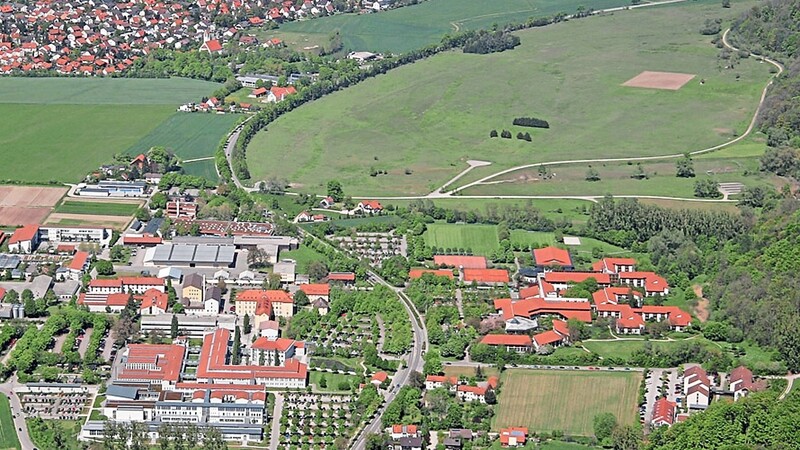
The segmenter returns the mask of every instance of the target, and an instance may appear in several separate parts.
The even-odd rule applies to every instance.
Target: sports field
[[[104,202],[66,200],[55,208],[55,213],[70,214],[101,215],[118,216],[132,216],[140,206],[140,203],[126,202]]]
[[[745,129],[757,105],[760,92],[769,77],[769,67],[752,59],[741,60],[733,71],[720,69],[719,50],[697,31],[707,18],[733,17],[739,12],[720,8],[717,1],[704,0],[650,9],[631,10],[517,32],[523,44],[512,51],[487,55],[448,52],[401,68],[305,105],[280,118],[253,139],[246,154],[254,181],[273,176],[288,178],[299,191],[323,193],[328,179],[341,180],[348,195],[421,195],[429,193],[466,168],[467,159],[489,160],[493,165],[474,169],[456,184],[462,184],[510,167],[542,161],[661,155],[696,150],[727,141],[732,135]],[[645,70],[695,74],[695,78],[676,91],[626,87],[621,84]],[[551,124],[547,130],[511,126],[514,117],[541,117]],[[488,137],[491,130],[530,131],[533,142]],[[388,175],[370,176],[371,168],[388,171]]]
[[[93,78],[0,78],[0,146],[3,150],[3,163],[0,167],[0,180],[24,180],[28,182],[64,181],[73,183],[82,179],[89,171],[110,160],[112,155],[125,151],[175,113],[177,106],[183,102],[194,101],[213,92],[219,85],[201,81],[181,79],[115,79]]]
[[[550,431],[558,430],[568,434],[588,436],[593,435],[593,417],[600,413],[609,412],[615,415],[620,423],[629,424],[636,422],[636,406],[641,373],[636,372],[543,371],[523,370],[509,370],[504,373],[493,430],[511,426],[526,426],[533,431]]]
[[[244,115],[231,114],[189,113],[179,112],[174,114],[129,148],[127,153],[136,154],[146,151],[153,146],[162,146],[173,152],[183,160],[214,156],[213,155],[220,141],[233,127],[238,120],[243,119]]]
[[[10,403],[6,395],[0,394],[0,450],[21,449],[16,433],[16,430],[11,415]]]
[[[559,12],[574,13],[580,5],[588,8],[601,9],[629,4],[628,2],[617,0],[493,0],[488,2],[484,0],[437,0],[422,2],[414,6],[373,14],[343,14],[306,21],[296,21],[285,24],[276,32],[268,32],[267,37],[278,37],[285,40],[289,45],[298,49],[315,45],[323,45],[331,34],[338,30],[342,37],[345,49],[356,51],[366,50],[398,53],[420,48],[429,44],[438,43],[445,34],[470,29],[487,28],[495,23],[500,24],[523,21],[531,17],[541,17],[553,15]]]

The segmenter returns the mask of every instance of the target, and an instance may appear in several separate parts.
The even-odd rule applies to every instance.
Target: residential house
[[[500,429],[500,442],[502,447],[521,447],[525,445],[528,432],[528,429],[523,427],[511,427],[507,428]]]
[[[321,200],[319,204],[321,208],[328,209],[334,206],[335,202],[333,198],[329,196]]]
[[[494,334],[490,334],[483,337],[480,342],[483,344],[491,346],[504,347],[507,351],[511,351],[521,353],[530,352],[533,347],[532,339],[526,335]]]
[[[150,289],[137,298],[140,300],[140,313],[143,315],[156,315],[165,314],[168,309],[169,295],[155,289]]]
[[[556,269],[561,270],[573,270],[573,264],[569,252],[566,250],[550,246],[545,248],[533,249],[533,255],[534,263],[537,269],[541,271],[547,271]]]
[[[388,380],[388,375],[385,371],[381,371],[374,373],[369,382],[377,387],[379,387]]]
[[[752,392],[762,390],[766,387],[766,383],[762,381],[758,382],[754,381],[753,374],[746,366],[739,366],[731,371],[729,377],[729,391],[731,391],[736,401]]]
[[[266,101],[272,103],[276,103],[285,100],[287,96],[292,95],[298,93],[294,86],[282,87],[276,86],[272,86],[270,90],[266,97]]]
[[[432,375],[427,375],[425,382],[425,390],[432,390],[438,388],[445,388],[454,393],[458,385],[458,378],[454,376]]]
[[[486,396],[488,392],[497,388],[498,381],[497,377],[491,376],[484,382],[479,382],[476,386],[464,385],[458,385],[456,389],[456,394],[459,399],[466,402],[475,402],[486,403]]]
[[[88,268],[91,262],[90,257],[91,255],[87,252],[79,251],[74,254],[73,258],[67,266],[69,279],[80,281],[83,275]]]
[[[655,401],[651,424],[653,427],[666,426],[670,426],[674,423],[677,403],[670,401],[665,397],[662,397]]]
[[[711,391],[711,382],[705,370],[700,365],[694,365],[684,369],[683,380],[683,392],[685,396],[684,405],[691,409],[706,409],[710,403]]]
[[[618,274],[622,272],[634,272],[636,269],[636,260],[632,258],[616,258],[608,257],[600,260],[592,265],[593,270],[609,274]]]
[[[184,277],[181,293],[181,297],[189,300],[193,302],[197,302],[201,303],[204,301],[203,296],[205,289],[205,278],[202,274],[196,273],[192,273],[185,276]]]
[[[383,207],[379,201],[373,200],[362,200],[357,204],[355,209],[363,212],[364,213],[379,213],[383,211]]]
[[[622,272],[618,274],[619,282],[625,284],[635,287],[643,288],[646,296],[654,296],[659,295],[664,296],[669,294],[669,286],[666,280],[662,277],[652,272]]]

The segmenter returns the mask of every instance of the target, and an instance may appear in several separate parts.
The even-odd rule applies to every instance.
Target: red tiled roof
[[[285,352],[291,348],[295,343],[294,339],[283,338],[279,338],[272,340],[268,339],[265,337],[260,337],[252,344],[252,348],[260,350],[271,351],[276,351]]]
[[[552,329],[535,335],[534,334],[533,338],[536,343],[538,347],[551,344],[562,341],[564,337]]]
[[[299,289],[307,295],[322,295],[327,296],[330,292],[330,285],[322,283],[316,284],[302,284]]]
[[[273,86],[270,90],[272,93],[279,101],[284,99],[286,96],[291,95],[297,93],[296,89],[292,86],[284,87]],[[381,209],[380,207],[378,208],[373,207],[373,209]],[[377,206],[380,206],[379,202]]]
[[[533,256],[537,266],[572,266],[571,258],[568,251],[560,248],[550,246],[548,247],[533,250]]]
[[[382,210],[383,208],[380,202],[379,202],[375,200],[363,200],[358,203],[364,207],[367,207],[373,210]]]
[[[669,288],[667,281],[662,277],[652,272],[623,272],[619,273],[619,280],[634,279],[645,279],[645,290],[648,292],[662,292]]]
[[[160,278],[154,277],[121,277],[120,279],[123,285],[138,285],[136,286],[148,285],[165,286],[166,284],[165,280]]]
[[[644,327],[645,323],[641,315],[635,313],[629,308],[630,312],[623,312],[620,318],[616,319],[616,327],[624,329],[640,329]]]
[[[525,442],[528,431],[528,428],[520,427],[509,427],[511,428],[500,429],[500,442],[504,445],[508,445],[511,437],[515,438],[517,444],[524,444]]]
[[[450,376],[450,377],[442,375],[426,375],[426,382],[430,381],[434,383],[448,383],[452,385],[458,385],[458,378],[454,376]]]
[[[150,288],[145,293],[138,297],[141,300],[140,309],[145,309],[154,306],[164,311],[168,309],[169,298],[168,294],[161,292],[155,289]]]
[[[670,425],[674,423],[676,403],[669,401],[666,397],[662,397],[655,401],[652,421],[659,424],[666,424]]]
[[[371,379],[371,380],[376,381],[382,383],[387,380],[388,376],[388,375],[385,371],[381,371],[374,373]]]
[[[26,225],[22,227],[15,230],[12,236],[9,241],[9,244],[13,244],[25,241],[29,241],[33,239],[37,234],[39,229],[39,225]]]
[[[529,318],[535,315],[544,314],[557,314],[567,319],[574,318],[587,323],[592,322],[591,313],[591,305],[587,302],[580,301],[576,302],[546,300],[538,297],[534,297],[514,302],[510,299],[495,299],[494,303],[495,309],[502,312],[504,320],[510,319],[516,316]]]
[[[409,279],[419,279],[425,274],[429,273],[435,276],[440,276],[449,278],[453,280],[454,276],[452,270],[446,269],[438,269],[434,270],[430,269],[411,269],[409,272]]]
[[[222,50],[222,46],[218,40],[209,40],[204,43],[203,46],[206,49],[210,52],[218,52]]]
[[[185,352],[185,347],[178,345],[134,344],[128,344],[128,352],[127,365],[134,364],[151,364],[156,367],[143,369],[123,367],[116,379],[124,381],[148,380],[155,381],[159,380],[177,382],[179,378]]]
[[[448,255],[434,255],[434,264],[437,266],[449,266],[467,269],[483,269],[487,268],[487,262],[485,257],[481,256],[470,256]]]
[[[88,252],[80,251],[74,255],[72,260],[68,266],[68,268],[72,270],[79,271],[83,270],[84,266],[85,266],[90,255]]]
[[[217,329],[216,331],[205,336],[199,359],[200,363],[197,369],[197,378],[201,380],[208,380],[212,382],[216,380],[249,380],[254,381],[258,378],[278,378],[307,379],[307,366],[292,358],[286,360],[284,366],[257,366],[233,365],[227,363],[228,345],[231,338],[231,332],[226,329]]]
[[[530,337],[526,335],[495,334],[494,334],[485,335],[481,340],[481,344],[492,345],[519,346],[530,346],[532,342]]]
[[[457,391],[464,392],[469,392],[479,396],[485,395],[488,390],[488,385],[481,386],[457,385]]]
[[[554,331],[555,331],[563,336],[569,336],[569,330],[567,322],[563,321],[564,320],[553,319],[552,323]]]
[[[138,236],[129,235],[125,235],[123,238],[123,245],[156,245],[162,243],[162,238],[157,236],[146,235]]]
[[[266,300],[272,303],[293,303],[293,299],[286,291],[278,290],[254,290],[247,290],[239,292],[236,297],[236,301],[257,301]]]
[[[119,279],[96,279],[89,282],[89,287],[121,287],[123,282]]]
[[[610,274],[595,272],[551,272],[553,271],[545,273],[544,280],[550,283],[579,283],[593,277],[598,284],[611,284]]]
[[[355,281],[355,273],[351,272],[332,272],[328,274],[327,279],[330,281]]]
[[[470,282],[475,281],[479,283],[507,283],[510,281],[509,276],[507,271],[503,269],[464,269],[464,282]]]

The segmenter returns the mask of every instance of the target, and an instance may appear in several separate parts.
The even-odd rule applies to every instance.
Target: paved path
[[[236,186],[249,192],[258,191],[254,188],[249,188],[242,185],[236,173],[233,169],[232,158],[232,154],[243,127],[254,116],[250,116],[240,124],[230,133],[226,142],[225,151],[225,155],[232,174],[232,179],[235,185]],[[219,175],[219,171],[217,167],[218,176]]]
[[[0,392],[9,398],[12,412],[14,426],[16,429],[17,436],[23,450],[33,449],[35,446],[30,438],[22,411],[22,406],[20,400],[15,393],[22,386],[16,382],[16,375],[7,382],[0,385]]]
[[[787,386],[785,389],[778,398],[778,400],[783,400],[789,393],[792,389],[794,381],[799,377],[800,377],[800,374],[796,374],[794,375],[790,375],[786,377],[785,377],[787,381]]]
[[[269,450],[278,450],[278,445],[280,437],[280,423],[282,414],[282,410],[284,402],[284,398],[282,393],[274,393],[275,397],[275,404],[271,419],[270,437]]]
[[[91,336],[93,332],[93,328],[88,328],[85,332],[83,339],[79,343],[78,351],[81,357],[84,358],[87,349],[90,341]]]
[[[463,324],[464,322],[464,316],[465,318],[463,307],[463,293],[460,287],[455,290],[456,307],[457,305],[460,320]]]

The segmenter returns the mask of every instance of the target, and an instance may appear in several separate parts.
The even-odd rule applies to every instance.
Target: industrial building
[[[235,260],[235,246],[228,244],[174,244],[163,244],[147,249],[144,259],[144,264],[150,266],[172,266],[195,267],[210,267],[214,268],[233,267]]]

